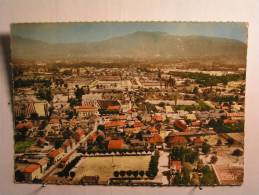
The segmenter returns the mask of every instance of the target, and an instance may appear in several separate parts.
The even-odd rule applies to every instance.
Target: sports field
[[[113,175],[114,171],[126,170],[142,170],[147,171],[149,167],[149,164],[151,156],[150,155],[147,155],[143,156],[118,156],[96,157],[88,157],[82,158],[78,165],[76,170],[76,174],[73,180],[74,182],[78,182],[83,176],[99,176],[99,182],[104,183],[102,182],[107,182],[109,178],[114,176]]]

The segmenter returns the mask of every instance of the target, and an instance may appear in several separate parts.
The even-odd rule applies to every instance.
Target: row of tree
[[[136,178],[136,177],[141,176],[139,177],[144,177],[145,173],[147,177],[148,176],[148,172],[146,172],[142,170],[138,171],[139,170],[128,170],[126,171],[122,170],[120,171],[114,171],[114,177],[126,177],[124,176],[130,177],[132,176]]]

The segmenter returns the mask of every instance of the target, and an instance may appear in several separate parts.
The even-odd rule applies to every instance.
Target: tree
[[[182,178],[180,173],[178,172],[176,172],[174,179],[173,177],[173,182],[175,185],[179,185],[182,184]]]
[[[133,176],[136,177],[137,177],[139,173],[137,172],[139,171],[133,171]]]
[[[208,143],[204,142],[206,143],[203,143],[202,147],[202,151],[204,154],[208,154],[210,151],[210,147],[211,147]]]
[[[232,154],[234,156],[242,156],[243,154],[243,152],[239,149],[235,149]]]
[[[227,144],[230,146],[234,144],[234,139],[232,138],[228,138],[227,140]]]
[[[99,130],[104,131],[105,129],[104,125],[98,125],[97,130]]]
[[[126,173],[125,171],[121,170],[119,173],[121,177],[124,177]]]
[[[132,174],[132,171],[130,170],[129,169],[126,173],[129,178]]]
[[[183,168],[183,172],[182,181],[183,184],[188,185],[190,182],[190,172],[187,168]]]
[[[214,164],[216,163],[218,159],[217,156],[213,155],[210,160],[211,163]]]
[[[75,93],[76,99],[81,100],[82,100],[82,97],[85,93],[83,87],[79,88],[77,84],[76,86]]]
[[[23,174],[20,170],[16,170],[18,171],[15,171],[15,181],[20,182],[25,180],[25,178]]]
[[[63,140],[59,139],[57,140],[55,140],[54,145],[56,149],[60,148],[62,146],[63,142]]]
[[[140,172],[139,170],[139,174],[142,178],[143,177],[145,173],[142,169]]]
[[[38,113],[34,112],[33,113],[32,112],[30,116],[32,120],[38,120],[39,118],[39,117]]]
[[[160,102],[158,105],[161,107],[164,107],[165,105],[165,103],[164,102]]]
[[[52,93],[51,92],[50,88],[43,87],[45,88],[40,88],[38,92],[37,96],[41,99],[47,100],[48,102],[52,101],[53,97]]]
[[[120,174],[119,171],[114,171],[114,173],[113,173],[115,177],[119,177]]]

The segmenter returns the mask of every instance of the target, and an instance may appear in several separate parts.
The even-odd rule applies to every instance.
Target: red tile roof
[[[69,146],[72,146],[72,140],[70,139],[66,139],[63,143],[63,148],[65,148]]]
[[[105,128],[120,127],[122,127],[126,125],[126,122],[124,121],[107,121],[109,122],[105,122]]]
[[[193,141],[195,143],[200,144],[198,143],[203,143],[204,141],[204,139],[200,137],[196,137]]]
[[[162,137],[158,134],[154,134],[153,136],[148,139],[148,142],[151,144],[159,144],[163,143],[163,141]]]
[[[187,126],[184,121],[179,120],[175,120],[174,123],[175,126],[183,130],[187,128]]]
[[[154,120],[158,121],[159,122],[163,121],[163,119],[161,115],[155,115],[151,118]]]
[[[119,139],[115,139],[117,140],[110,140],[108,145],[108,149],[111,150],[123,149],[122,148],[124,143],[123,140]]]
[[[173,137],[169,140],[171,144],[175,145],[179,145],[177,144],[182,145],[187,143],[187,139],[185,137],[179,136],[175,136]]]
[[[52,124],[60,124],[60,120],[57,118],[53,118],[51,119],[50,119],[49,123]]]
[[[59,154],[63,152],[63,149],[59,148],[59,149],[52,150],[48,155],[49,157],[54,158],[59,155]]]
[[[24,128],[25,127],[24,123],[20,122],[16,125],[16,129],[19,129],[17,130]]]
[[[181,161],[173,160],[171,161],[170,162],[170,168],[172,168],[176,171],[181,171],[182,167],[182,165]]]
[[[85,131],[82,129],[78,129],[77,128],[76,133],[79,137],[83,137],[85,135]]]
[[[91,105],[82,105],[84,106],[80,106],[76,107],[76,111],[79,112],[90,112],[97,111],[97,108],[95,106]]]
[[[234,124],[238,121],[227,119],[225,119],[224,122],[224,124]]]
[[[151,129],[150,127],[150,132],[153,133],[157,133],[159,131],[155,128],[157,127],[152,127]]]
[[[29,165],[28,166],[24,168],[23,172],[26,173],[32,173],[41,167],[40,166],[39,164],[31,164]]]
[[[144,124],[140,121],[135,121],[134,123],[134,127],[142,127],[143,125]]]
[[[120,110],[120,106],[119,105],[117,106],[113,106],[111,105],[107,107],[107,110]]]
[[[239,112],[235,113],[227,113],[227,116],[230,117],[244,117],[244,112]]]

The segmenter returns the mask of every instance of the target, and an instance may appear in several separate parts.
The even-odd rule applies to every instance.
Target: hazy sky
[[[57,24],[53,23],[31,24],[16,24],[12,25],[11,31],[12,35],[17,35],[22,37],[31,39],[44,41],[50,43],[59,43],[82,42],[88,42],[99,41],[107,39],[112,37],[125,35],[131,33],[138,31],[157,31],[166,32],[173,35],[181,35],[185,36],[190,35],[197,35],[217,37],[222,37],[227,38],[236,39],[246,43],[247,41],[247,28],[245,23],[224,23],[202,22],[198,23],[184,22],[114,22],[94,22],[92,23],[59,23]]]

